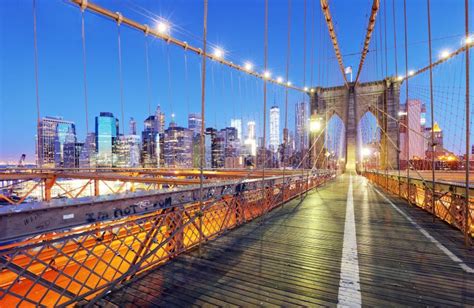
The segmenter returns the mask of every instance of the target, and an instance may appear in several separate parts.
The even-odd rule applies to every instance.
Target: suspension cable
[[[469,56],[469,48],[466,48],[465,53],[465,61],[466,70],[465,68],[466,80],[466,147],[465,160],[466,170],[465,207],[464,212],[465,230],[464,234],[465,238],[465,245],[468,246],[470,245],[470,226],[472,223],[469,218],[470,214],[470,204],[469,199],[470,181],[469,183],[470,177],[469,172],[470,168],[469,164],[470,138],[470,74],[469,67],[470,69]],[[466,41],[470,35],[469,30],[469,1],[465,0],[465,29]]]
[[[365,59],[369,49],[369,46],[373,30],[374,30],[377,13],[379,9],[379,0],[373,0],[373,3],[371,11],[371,15],[369,19],[369,23],[368,25],[363,49],[359,64],[358,70],[355,81],[355,84],[357,84]]]
[[[396,28],[396,11],[395,0],[392,0],[392,7],[393,25],[394,43],[394,55],[395,69],[395,73],[397,77],[398,75],[398,64],[397,47]]]
[[[304,45],[303,58],[303,85],[306,86],[306,69],[307,47],[307,0],[304,0],[304,7],[303,38]],[[302,160],[302,179],[304,179],[304,169],[307,168],[308,160],[307,156],[309,155],[310,151],[308,149],[307,155],[305,155],[303,159]],[[309,141],[309,138],[308,133],[304,127],[303,130],[304,133],[303,138],[303,147],[301,148],[305,149],[305,140],[307,136]],[[309,109],[306,105],[306,93],[303,93],[303,106],[305,111],[308,111]],[[303,194],[300,194],[301,198],[303,197]],[[308,185],[307,181],[306,180],[306,185]]]
[[[119,14],[119,16],[117,20],[117,39],[118,53],[119,75],[120,97],[121,110],[122,132],[123,136],[125,134],[124,127],[125,129],[124,114],[124,105],[123,88],[123,84],[122,65],[122,61],[121,40],[121,27],[120,27],[122,20],[122,15]]]
[[[190,104],[189,93],[190,91],[188,73],[188,63],[187,54],[188,53],[184,52],[184,57],[185,75],[185,80],[186,98],[187,112],[189,115],[190,111]]]
[[[386,4],[386,0],[384,0],[383,6],[384,8],[383,16],[384,26],[384,41],[385,65],[385,76],[388,76],[388,64],[387,45],[387,23]]]
[[[431,23],[430,0],[427,0],[427,10],[428,28],[429,64],[430,67],[429,72],[430,96],[430,112],[432,125],[431,134],[431,147],[432,155],[431,159],[432,179],[432,188],[435,192],[435,152],[436,146],[434,142],[434,131],[433,127],[434,123],[434,109],[433,86],[433,81],[432,62],[432,58]],[[434,222],[436,215],[435,202],[435,198],[434,193],[431,198],[431,204],[432,208],[433,220]]]
[[[314,79],[313,80],[314,74],[314,60],[315,40],[315,0],[312,0],[312,18],[311,16],[312,21],[311,24],[312,22],[311,28],[312,26],[311,43],[311,65],[310,82],[310,86],[313,87],[313,83]]]
[[[204,167],[205,151],[205,97],[206,73],[206,56],[201,58],[202,63],[201,72],[201,115],[200,142],[200,171],[199,196],[200,194],[199,202],[199,206],[200,212],[202,212],[203,206],[203,184],[204,178],[203,171]],[[207,50],[207,26],[208,4],[208,0],[204,0],[204,6],[203,29],[203,53],[206,54]],[[200,233],[199,234],[200,238],[199,245],[199,253],[201,250],[201,244],[203,237],[202,224],[203,226],[202,215],[200,215],[199,220]]]
[[[174,122],[174,116],[173,118],[174,113],[173,106],[172,84],[171,69],[171,61],[170,57],[169,44],[166,45],[167,61],[167,66],[168,86],[168,96],[171,114]]]
[[[262,175],[262,207],[265,208],[266,196],[265,185],[264,180],[265,182],[265,174],[266,152],[266,120],[267,106],[266,108],[267,102],[267,82],[264,78],[263,85],[263,140]],[[264,26],[264,70],[266,73],[268,66],[268,0],[265,0]]]
[[[345,69],[337,38],[335,31],[334,26],[330,12],[329,7],[328,0],[320,0],[322,10],[324,14],[327,26],[329,33],[338,62],[340,71],[341,71],[346,87],[348,83],[347,78],[345,74]]]
[[[410,111],[408,98],[409,94],[409,84],[407,78],[406,85],[406,101],[405,103],[407,115],[406,114],[407,124],[406,122],[407,128],[405,136],[405,148],[407,163],[407,179],[408,203],[410,203],[410,185],[409,176],[410,172],[409,163],[410,159],[409,154],[410,156],[409,145],[409,128],[410,130],[409,115]],[[404,38],[405,44],[404,48],[405,52],[405,70],[407,76],[408,74],[408,46],[407,42],[408,40],[407,23],[407,19],[406,0],[404,0]]]
[[[87,76],[87,62],[86,49],[85,28],[85,9],[81,7],[81,32],[82,48],[83,70],[83,80],[84,102],[85,113],[86,135],[86,139],[89,132],[88,117],[88,97]]]
[[[148,111],[148,115],[151,115],[151,86],[150,77],[149,62],[148,37],[149,29],[147,25],[147,29],[145,32],[144,39],[145,59],[147,88],[147,95]],[[153,129],[154,125],[152,125]]]
[[[299,87],[292,84],[282,83],[275,79],[266,77],[264,73],[261,73],[254,70],[249,70],[243,65],[236,64],[232,61],[217,57],[211,53],[204,53],[202,49],[191,45],[186,42],[173,37],[165,33],[161,33],[157,30],[149,29],[149,34],[170,44],[183,48],[200,56],[204,56],[218,63],[231,68],[255,77],[262,80],[265,80],[269,83],[276,84],[283,87],[287,87],[302,92],[306,92],[303,87]],[[121,19],[122,23],[133,29],[144,32],[147,26],[129,18],[124,17],[118,12],[115,13],[87,0],[68,0],[80,7],[84,2],[88,2],[87,7],[87,9],[95,13],[110,19],[115,20]]]
[[[285,174],[287,162],[288,144],[288,139],[289,135],[288,128],[288,88],[285,88],[285,112],[283,142],[283,184],[284,182],[283,189],[285,186]],[[291,51],[290,47],[291,47],[290,43],[291,35],[291,0],[288,0],[287,33],[287,39],[286,70],[285,77],[287,81],[289,77],[290,55]]]
[[[39,68],[38,61],[38,57],[37,34],[37,15],[36,0],[33,0],[33,8],[32,6],[33,14],[33,22],[34,44],[34,52],[35,74],[35,91],[36,99],[37,121],[37,129],[39,129],[40,125],[40,108],[39,85],[39,81],[38,74]],[[38,153],[38,163],[40,168],[42,167],[43,153]]]

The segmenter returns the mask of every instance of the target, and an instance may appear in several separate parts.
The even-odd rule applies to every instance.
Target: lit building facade
[[[402,125],[400,125],[400,159],[407,161],[407,147],[408,145],[409,159],[425,159],[427,147],[427,143],[424,137],[425,133],[425,117],[426,109],[424,103],[419,100],[411,99],[413,100],[408,100],[407,104],[403,105],[399,114]],[[406,128],[407,122],[409,129]]]
[[[248,155],[252,156],[256,156],[257,152],[256,130],[256,125],[255,121],[249,121],[247,124],[247,137],[244,142],[245,153]]]
[[[113,161],[113,166],[116,167],[128,168],[133,167],[138,167],[140,164],[140,136],[136,135],[130,135],[122,136],[122,135],[117,137],[115,144],[114,142]]]
[[[144,129],[141,135],[141,161],[143,166],[151,168],[160,167],[160,153],[161,155],[160,146],[160,134],[158,130],[156,115],[150,115],[144,122]]]
[[[188,128],[192,131],[194,135],[196,135],[200,134],[201,131],[202,119],[201,115],[196,113],[192,113],[188,115]]]
[[[70,142],[65,144],[64,145],[64,156],[63,167],[66,168],[79,168],[80,166],[80,155],[84,146],[84,143],[78,142]]]
[[[242,133],[243,135],[242,128],[242,120],[240,119],[231,119],[231,121],[230,126],[236,129],[237,131],[238,138],[242,143]]]
[[[164,161],[165,165],[169,167],[182,168],[191,168],[193,164],[192,156],[193,150],[193,132],[186,128],[176,126],[172,126],[165,130],[164,137]]]
[[[165,113],[161,111],[161,107],[159,104],[156,109],[154,117],[154,121],[153,125],[154,131],[156,131],[159,133],[164,133],[165,129]]]
[[[295,117],[295,145],[296,151],[302,151],[308,148],[308,123],[309,119],[308,108],[308,102],[301,102],[296,104]]]
[[[37,165],[44,168],[51,168],[57,166],[62,167],[64,163],[64,144],[69,142],[70,144],[76,142],[75,124],[72,122],[63,120],[61,117],[46,117],[41,119],[38,124],[37,131],[36,154]]]
[[[89,133],[86,138],[85,142],[81,150],[79,158],[79,167],[82,168],[95,168],[96,166],[96,138],[95,133]]]
[[[137,133],[136,122],[133,117],[131,117],[129,123],[129,134],[132,135],[136,135]]]
[[[102,167],[111,167],[113,164],[113,146],[119,134],[119,123],[112,113],[108,112],[101,112],[100,115],[95,118],[95,126],[97,161],[97,166]]]
[[[275,106],[272,106],[270,110],[270,147],[272,151],[277,152],[278,148],[280,144],[280,111],[279,107]]]

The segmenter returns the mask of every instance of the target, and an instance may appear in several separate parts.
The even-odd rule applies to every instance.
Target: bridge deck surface
[[[359,268],[351,266],[344,268],[345,274],[359,280],[361,303],[365,306],[467,306],[474,305],[474,273],[467,272],[474,267],[474,251],[463,248],[462,234],[442,222],[432,223],[432,218],[426,213],[392,197],[393,206],[361,177],[344,175],[316,190],[311,191],[302,202],[295,200],[269,213],[261,225],[258,220],[232,231],[220,238],[204,245],[201,257],[194,251],[181,256],[107,296],[104,303],[111,305],[135,307],[166,306],[308,306],[336,306],[340,295],[341,261],[351,265],[354,260],[348,260],[343,245],[350,243],[349,233],[345,235],[346,210],[349,189],[352,185],[358,261]],[[464,269],[418,229],[424,229],[447,249],[463,261]],[[398,211],[395,206],[418,223],[418,228]],[[349,304],[358,305],[356,297],[349,296]],[[356,282],[353,292],[359,293]]]

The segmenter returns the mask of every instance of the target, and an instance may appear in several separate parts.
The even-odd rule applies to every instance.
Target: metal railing
[[[417,206],[430,213],[470,236],[474,238],[474,200],[470,198],[468,203],[465,199],[465,186],[461,184],[442,182],[436,182],[433,189],[432,181],[424,181],[423,179],[410,177],[407,182],[407,177],[370,171],[366,171],[361,173],[371,182],[387,191],[396,195],[409,202],[409,204]],[[434,209],[432,199],[435,198]]]
[[[270,177],[265,180],[248,180],[214,185],[206,184],[204,188],[204,201],[201,211],[199,204],[199,187],[189,187],[167,193],[168,202],[148,201],[141,199],[130,199],[134,210],[126,212],[126,208],[132,208],[122,199],[116,201],[115,208],[99,202],[90,204],[88,211],[94,213],[93,219],[86,223],[80,219],[76,223],[65,226],[65,219],[79,216],[90,217],[80,211],[85,205],[71,205],[55,208],[55,215],[64,219],[49,220],[49,224],[40,223],[46,210],[39,208],[24,212],[4,212],[1,216],[13,223],[25,223],[35,227],[31,235],[10,233],[4,234],[0,248],[0,306],[11,307],[20,305],[65,306],[75,304],[83,300],[94,302],[140,273],[156,267],[186,251],[256,218],[334,177],[332,173],[314,173],[309,177],[287,176],[284,183],[282,177]],[[12,221],[18,214],[19,222]],[[73,207],[77,211],[69,213]],[[41,232],[41,228],[45,228],[46,232]]]

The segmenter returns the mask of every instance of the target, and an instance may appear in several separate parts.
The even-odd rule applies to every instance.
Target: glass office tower
[[[113,146],[119,134],[119,123],[112,113],[108,112],[101,112],[100,115],[95,118],[95,126],[97,157],[97,167],[112,167],[113,157]]]

